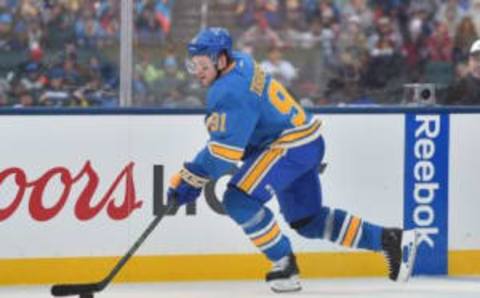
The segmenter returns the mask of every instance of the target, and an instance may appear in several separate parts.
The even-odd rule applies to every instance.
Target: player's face
[[[212,60],[207,56],[194,56],[191,60],[189,67],[189,72],[194,75],[200,82],[202,86],[206,87],[212,84],[217,76],[217,70]]]

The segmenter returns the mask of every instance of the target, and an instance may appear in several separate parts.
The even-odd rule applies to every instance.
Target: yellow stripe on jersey
[[[342,242],[342,245],[350,247],[352,247],[354,240],[356,237],[358,233],[360,226],[361,222],[360,218],[353,216],[352,216],[344,238]]]
[[[267,151],[263,154],[260,157],[252,166],[252,167],[246,174],[240,182],[238,186],[242,190],[247,193],[249,193],[253,186],[256,185],[266,171],[270,168],[273,163],[277,161],[280,156],[284,153],[285,149],[281,148],[275,148]]]
[[[234,147],[225,145],[218,143],[210,142],[208,145],[209,150],[211,154],[222,159],[229,161],[240,161],[244,153],[244,150]]]
[[[270,230],[269,230],[265,233],[264,234],[252,239],[252,242],[258,247],[264,246],[276,238],[280,233],[280,229],[278,225],[279,224],[274,224]]]
[[[281,136],[279,139],[274,142],[274,145],[283,144],[293,142],[307,137],[311,135],[317,131],[321,126],[321,121],[314,121],[313,123],[306,127],[298,130],[295,130],[291,132]]]

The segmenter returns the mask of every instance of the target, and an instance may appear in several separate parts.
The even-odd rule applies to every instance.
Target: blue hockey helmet
[[[219,55],[219,54],[225,51],[230,58],[232,55],[232,39],[230,34],[228,30],[224,28],[220,27],[208,27],[208,28],[201,30],[190,42],[187,47],[188,51],[190,57],[201,55],[209,56],[215,63]]]

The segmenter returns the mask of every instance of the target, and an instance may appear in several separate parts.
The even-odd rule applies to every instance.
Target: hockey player
[[[273,264],[271,271],[266,274],[266,280],[274,292],[300,291],[299,271],[289,239],[282,233],[272,212],[265,205],[273,196],[277,197],[282,214],[291,227],[304,237],[325,239],[347,247],[383,252],[386,256],[390,279],[407,281],[414,263],[417,237],[416,231],[382,227],[368,222],[343,210],[330,208],[322,205],[321,185],[318,174],[318,167],[324,155],[324,140],[321,133],[323,123],[304,110],[282,85],[264,72],[249,55],[232,50],[232,40],[227,30],[222,28],[206,28],[198,33],[188,45],[187,69],[197,78],[204,87],[208,87],[205,124],[210,136],[204,148],[199,151],[193,161],[185,162],[183,167],[171,180],[167,195],[169,200],[176,200],[179,205],[194,201],[200,194],[202,189],[210,179],[217,179],[243,160],[242,165],[229,182],[223,198],[224,209],[259,249]]]

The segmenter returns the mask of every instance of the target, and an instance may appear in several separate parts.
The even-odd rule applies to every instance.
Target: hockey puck
[[[94,298],[94,294],[92,293],[83,293],[79,295],[79,298]]]

